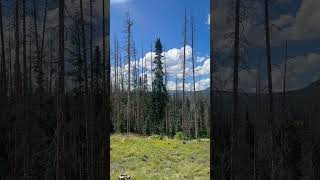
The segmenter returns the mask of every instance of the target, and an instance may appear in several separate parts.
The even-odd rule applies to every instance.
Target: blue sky
[[[208,82],[209,72],[205,72],[205,61],[208,60],[210,47],[209,42],[210,37],[209,33],[208,16],[210,11],[209,6],[209,0],[196,1],[192,0],[161,0],[111,0],[111,45],[114,37],[117,36],[120,40],[123,47],[124,47],[125,34],[123,32],[125,25],[125,13],[129,11],[133,24],[132,28],[133,32],[133,36],[132,38],[137,46],[139,58],[141,58],[141,49],[144,48],[146,58],[148,63],[148,53],[153,45],[156,38],[160,38],[165,48],[167,56],[168,72],[169,76],[168,89],[175,89],[175,77],[178,73],[179,82],[181,81],[181,77],[179,77],[179,70],[182,70],[182,59],[181,55],[183,44],[183,21],[185,10],[187,10],[188,25],[188,45],[191,46],[190,17],[193,13],[196,31],[195,32],[195,40],[194,55],[196,58],[196,63],[197,71],[196,76],[197,86],[200,89],[204,89],[208,87],[209,81]],[[192,83],[190,71],[187,70],[187,80],[186,89],[189,89],[190,83]],[[191,54],[187,53],[189,67],[191,63],[190,58]],[[187,50],[191,50],[191,48],[187,46]]]

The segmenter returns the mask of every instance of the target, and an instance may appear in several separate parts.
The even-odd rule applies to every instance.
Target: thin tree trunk
[[[193,76],[193,109],[194,115],[195,131],[195,137],[198,138],[198,125],[197,118],[196,114],[197,116],[196,107],[196,97],[195,88],[196,90],[195,85],[195,72],[194,68],[195,70],[194,55],[194,24],[193,15],[191,18],[191,23],[192,39],[192,60]]]
[[[107,0],[106,6],[107,24],[106,39],[107,43],[107,47],[106,72],[107,77],[106,98],[106,103],[105,101],[106,107],[106,119],[107,125],[104,130],[106,133],[106,137],[104,137],[104,143],[105,141],[103,148],[104,149],[103,166],[104,173],[102,179],[110,179],[110,162],[109,164],[110,156],[110,141],[111,121],[111,102],[110,98],[111,94],[111,77],[110,58],[110,2],[111,1]]]
[[[103,55],[102,53],[103,58],[102,56],[103,71],[102,73],[103,75],[103,92],[105,92],[106,88],[106,38],[105,40],[106,36],[105,37],[106,30],[105,25],[106,27],[105,20],[105,0],[102,0],[102,14],[103,12],[102,21],[102,39],[103,37],[102,45],[102,49]]]
[[[24,88],[23,86],[24,92],[24,96],[26,95],[27,89],[27,65],[26,60],[27,62],[26,58],[27,60],[26,53],[26,13],[25,0],[23,0],[23,78],[24,84],[23,82]]]
[[[65,1],[63,0],[59,0],[59,64],[58,68],[59,72],[58,87],[57,111],[57,131],[56,129],[57,138],[56,165],[56,180],[64,180],[65,176],[64,171],[64,157],[63,136],[64,109],[63,105],[64,91],[64,77],[65,73],[64,64],[64,13]]]
[[[43,22],[42,36],[41,49],[41,62],[42,64],[44,53],[44,44],[45,38],[46,26],[47,12],[47,8],[48,0],[45,0],[45,12]]]
[[[36,49],[37,59],[36,66],[35,70],[37,74],[36,81],[38,87],[37,88],[38,91],[42,89],[42,82],[41,78],[42,74],[41,73],[42,69],[41,62],[41,53],[39,45],[38,27],[37,22],[37,11],[36,0],[33,0],[33,15],[34,21],[35,39]]]
[[[92,84],[93,80],[93,11],[92,0],[89,1],[90,5],[89,3],[90,9],[90,64],[91,64],[90,69],[91,75],[90,73],[91,81],[91,87],[93,87],[93,82]]]
[[[80,5],[81,21],[81,34],[83,53],[84,70],[85,86],[85,94],[89,93],[88,92],[88,77],[87,72],[88,74],[87,63],[87,57],[86,42],[85,31],[85,27],[84,27],[85,25],[83,11],[83,0],[80,0]]]
[[[271,156],[270,154],[271,160],[271,180],[275,180],[275,167],[274,169],[275,164],[274,159],[275,161],[275,156],[274,158],[275,152],[275,148],[273,134],[274,134],[273,129],[274,114],[273,111],[273,96],[272,79],[272,75],[271,56],[270,39],[269,20],[269,0],[265,0],[264,2],[265,18],[265,32],[266,48],[267,64],[268,84],[269,105],[269,128],[271,132]]]
[[[19,31],[19,23],[20,25],[19,18],[19,0],[16,0],[15,18],[15,66],[14,64],[15,70],[15,84],[14,86],[15,90],[15,94],[16,102],[20,100],[21,90],[21,81],[20,64],[20,48]]]
[[[130,131],[130,126],[131,128],[130,121],[130,97],[131,75],[131,68],[130,70],[131,62],[130,58],[131,56],[131,29],[132,23],[130,19],[129,15],[128,13],[127,26],[127,34],[128,32],[127,41],[127,49],[128,67],[128,78],[127,101],[127,133],[131,132]]]
[[[0,27],[1,45],[1,61],[0,68],[1,66],[0,73],[1,71],[0,78],[0,94],[4,96],[5,97],[7,96],[8,86],[7,75],[6,62],[5,49],[4,36],[4,32],[3,28],[4,26],[3,22],[2,7],[2,0],[0,0]]]
[[[89,171],[89,153],[88,126],[88,112],[86,107],[88,98],[88,78],[87,59],[87,55],[85,31],[85,25],[83,11],[83,0],[80,0],[81,27],[81,31],[82,47],[82,51],[84,66],[84,75],[85,87],[84,92],[85,90],[84,102],[85,100],[84,107],[85,126],[86,134],[85,133],[86,138],[86,170],[87,178],[89,179],[88,173]]]
[[[152,43],[150,47],[151,57],[150,63],[151,67],[151,71],[150,75],[151,81],[151,91],[153,91],[153,56],[152,45]]]
[[[32,42],[31,41],[31,37],[29,40],[29,73],[28,82],[28,86],[29,92],[28,92],[31,96],[32,92],[32,47],[31,49],[32,45],[31,47]]]
[[[230,170],[231,180],[238,176],[236,175],[238,174],[236,168],[235,170],[234,149],[237,138],[236,131],[237,127],[235,127],[237,122],[239,118],[238,105],[238,83],[239,79],[238,74],[239,59],[240,57],[239,52],[240,24],[240,0],[237,0],[236,3],[235,16],[236,14],[235,23],[235,27],[234,48],[234,55],[233,84],[233,116],[231,126],[231,136],[230,165]]]
[[[49,85],[48,92],[50,95],[52,92],[52,84],[53,68],[53,33],[51,32],[50,47],[50,61],[49,76],[49,83],[48,81]]]
[[[286,122],[285,107],[286,105],[286,84],[287,68],[287,40],[285,43],[285,52],[284,67],[283,88],[283,96],[282,104],[283,118],[285,124]]]
[[[184,24],[184,32],[183,30],[184,35],[183,52],[183,77],[182,82],[183,80],[182,84],[183,88],[182,86],[183,91],[182,94],[183,92],[182,107],[182,127],[185,132],[186,130],[186,124],[185,120],[186,122],[185,113],[185,76],[186,60],[186,35],[187,37],[186,32],[187,34],[186,29],[187,24],[186,20],[187,22],[186,15],[186,11],[185,9]]]
[[[11,47],[12,49],[11,44],[12,46],[11,41],[11,34],[9,30],[9,43],[8,41],[9,47],[9,72],[8,76],[9,84],[9,96],[12,96],[13,92],[12,93],[13,89],[12,91],[13,88],[12,71],[12,51]]]

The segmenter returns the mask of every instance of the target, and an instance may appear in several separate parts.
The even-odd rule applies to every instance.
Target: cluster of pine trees
[[[166,135],[172,137],[177,133],[181,133],[189,138],[208,137],[209,128],[208,123],[208,102],[205,96],[200,96],[195,87],[195,82],[194,57],[192,51],[193,78],[193,86],[191,91],[186,91],[185,86],[186,73],[185,72],[187,60],[186,57],[187,33],[187,15],[184,16],[184,45],[183,43],[184,51],[181,70],[183,71],[182,86],[182,91],[177,89],[179,80],[176,76],[176,91],[167,91],[168,74],[167,71],[167,60],[165,51],[161,41],[157,39],[154,46],[151,46],[151,59],[144,58],[144,51],[140,50],[142,55],[139,61],[137,50],[133,38],[132,32],[133,22],[127,12],[125,24],[125,43],[121,46],[117,37],[114,38],[113,58],[114,60],[112,84],[112,124],[113,132],[120,133],[135,133],[147,135],[153,134]],[[192,41],[192,50],[194,49],[194,23],[192,17],[190,22]],[[118,48],[123,46],[124,49]]]
[[[54,1],[46,0],[22,0],[6,1],[0,0],[0,45],[1,49],[0,72],[0,179],[54,179],[58,180],[71,179],[106,179],[109,175],[109,129],[111,108],[110,103],[110,45],[109,41],[110,33],[110,0],[88,1],[79,0],[75,1],[63,0]],[[94,41],[96,32],[101,32],[102,46]],[[98,15],[99,10],[93,7],[101,7],[102,15]],[[98,2],[101,6],[95,6]]]

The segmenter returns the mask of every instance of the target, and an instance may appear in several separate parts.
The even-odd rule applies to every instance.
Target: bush
[[[178,132],[174,135],[174,139],[181,140],[186,140],[187,139],[184,133],[182,132]]]

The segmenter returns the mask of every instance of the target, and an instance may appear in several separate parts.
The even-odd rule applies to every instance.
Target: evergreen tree
[[[159,133],[162,132],[163,119],[165,114],[165,110],[166,104],[168,100],[166,87],[164,81],[164,75],[162,59],[162,45],[160,39],[157,39],[156,43],[155,44],[155,55],[156,53],[154,60],[155,67],[153,70],[154,76],[152,84],[153,85],[152,98],[152,112],[151,114],[154,126],[154,129],[153,129],[155,133]]]

